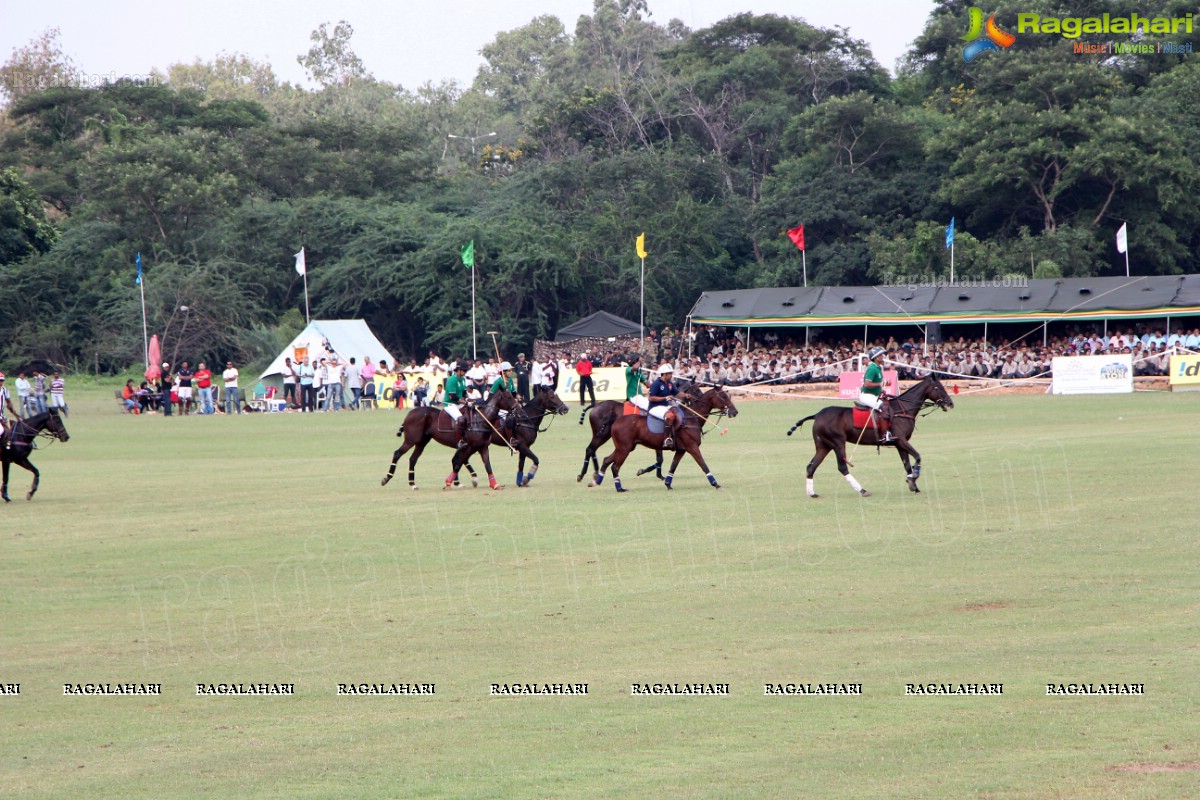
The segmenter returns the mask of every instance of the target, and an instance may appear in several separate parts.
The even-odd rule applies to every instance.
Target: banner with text
[[[1170,357],[1169,376],[1170,385],[1200,385],[1200,354],[1174,354]]]
[[[1132,354],[1115,354],[1111,355],[1056,357],[1052,359],[1052,394],[1082,394],[1131,393],[1133,389]]]
[[[864,371],[849,371],[840,373],[839,380],[839,399],[857,399],[862,389]],[[898,374],[897,370],[884,370],[884,376],[885,392],[895,397],[899,393]]]

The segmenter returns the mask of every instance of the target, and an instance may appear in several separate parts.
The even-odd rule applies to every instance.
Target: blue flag
[[[954,243],[955,229],[955,219],[953,216],[946,230],[945,241],[947,249],[951,249]]]
[[[141,257],[140,252],[138,252],[135,259],[137,267],[137,272],[136,285],[142,285],[142,261]]]

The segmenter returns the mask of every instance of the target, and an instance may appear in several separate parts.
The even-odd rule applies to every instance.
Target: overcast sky
[[[323,22],[349,21],[355,30],[351,44],[369,71],[378,79],[413,89],[428,81],[456,80],[465,87],[471,83],[482,61],[478,52],[500,32],[515,29],[544,14],[556,15],[571,34],[580,15],[592,13],[594,0],[345,0],[338,2],[311,0],[118,0],[108,3],[63,0],[45,5],[7,0],[0,24],[0,63],[49,27],[60,28],[62,49],[89,75],[141,75],[180,62],[209,61],[222,52],[241,52],[271,65],[280,80],[304,84],[305,75],[295,58],[310,48],[309,34]],[[880,64],[889,70],[923,28],[934,0],[824,0],[649,0],[650,20],[664,26],[675,17],[695,31],[740,12],[767,13],[803,18],[817,27],[847,26],[852,36],[867,41]]]

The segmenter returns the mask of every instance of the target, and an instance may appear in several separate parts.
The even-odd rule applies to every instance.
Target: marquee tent
[[[294,362],[303,357],[309,361],[336,354],[343,362],[354,356],[360,365],[365,357],[370,357],[375,364],[385,360],[390,367],[395,365],[395,359],[376,337],[363,319],[353,320],[314,320],[290,343],[282,351],[260,376],[259,380],[269,383],[281,383],[285,358],[292,358]]]
[[[635,323],[604,311],[598,311],[571,324],[558,330],[556,338],[556,342],[563,343],[582,338],[599,338],[633,336],[639,336],[639,324]]]

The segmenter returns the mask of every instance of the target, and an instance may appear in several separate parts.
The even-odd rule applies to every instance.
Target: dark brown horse
[[[712,387],[695,398],[681,394],[681,400],[672,413],[683,413],[683,421],[679,426],[674,448],[674,457],[664,481],[666,488],[671,489],[675,470],[685,454],[690,454],[705,474],[713,488],[721,488],[699,451],[704,428],[716,411],[724,412],[728,417],[736,417],[738,410],[723,387]],[[603,460],[598,476],[588,486],[600,485],[611,464],[614,486],[618,492],[624,492],[618,472],[628,456],[639,444],[661,452],[666,433],[652,433],[649,429],[646,416],[628,415],[615,420],[611,426],[611,437],[615,450]]]
[[[577,477],[577,483],[584,477],[590,464],[593,470],[593,485],[600,472],[600,464],[596,454],[600,448],[611,438],[611,428],[613,423],[624,415],[624,401],[607,400],[599,402],[592,406],[587,417],[592,431],[592,439],[586,447],[581,471]],[[692,401],[698,400],[701,391],[697,384],[689,381],[679,381],[680,395],[690,397]],[[658,449],[655,463],[637,472],[639,476],[654,469],[661,480],[662,451]]]
[[[541,425],[546,415],[563,415],[568,413],[568,407],[550,386],[543,386],[538,388],[532,400],[519,404],[505,419],[501,432],[509,436],[507,441],[498,433],[493,432],[491,445],[515,447],[519,455],[516,483],[517,487],[527,487],[536,475],[540,461],[531,448],[541,430]],[[477,476],[469,461],[464,461],[463,465],[471,475],[472,484],[477,485]],[[529,473],[523,472],[527,458],[533,462]]]
[[[397,462],[406,451],[412,450],[409,464],[408,481],[411,488],[416,489],[415,466],[425,447],[431,440],[455,450],[451,475],[447,480],[447,487],[456,481],[457,472],[466,458],[477,452],[481,454],[490,487],[499,488],[492,470],[488,448],[501,410],[512,411],[517,401],[513,394],[502,390],[492,394],[484,405],[471,414],[465,439],[468,445],[464,448],[457,448],[459,437],[455,422],[451,416],[442,409],[429,407],[414,408],[408,412],[397,434],[405,440],[395,452],[388,471],[380,484],[387,485],[394,475]]]
[[[10,430],[0,441],[0,461],[2,461],[2,481],[0,481],[0,497],[6,502],[10,502],[8,491],[10,464],[16,464],[33,473],[33,483],[25,498],[30,501],[39,487],[40,479],[40,472],[29,460],[29,456],[36,447],[36,438],[47,437],[64,442],[68,441],[69,436],[56,407],[49,410],[25,419],[18,419],[9,423]]]
[[[811,497],[816,498],[813,479],[816,470],[831,450],[835,453],[839,470],[855,490],[865,497],[870,495],[849,472],[849,467],[853,465],[847,457],[846,448],[847,441],[869,445],[892,446],[897,449],[906,472],[907,485],[912,492],[920,492],[917,483],[921,468],[921,455],[909,442],[915,430],[917,414],[925,408],[937,407],[947,412],[955,404],[941,382],[935,375],[930,374],[893,399],[886,401],[891,404],[893,442],[881,442],[882,436],[872,427],[861,428],[854,425],[854,409],[843,406],[829,406],[814,415],[799,420],[788,432],[788,437],[808,420],[813,420],[813,436],[817,451],[807,466],[806,492]]]

